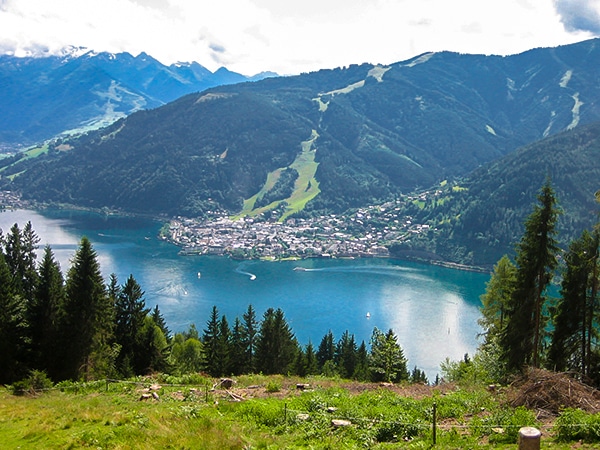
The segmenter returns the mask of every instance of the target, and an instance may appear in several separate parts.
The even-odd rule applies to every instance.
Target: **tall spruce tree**
[[[323,370],[323,368],[328,361],[332,364],[334,360],[335,353],[335,349],[334,336],[331,330],[329,330],[323,337],[320,343],[316,354],[318,365],[319,370]]]
[[[350,378],[353,376],[357,362],[357,348],[354,336],[350,334],[347,329],[342,335],[335,348],[334,360],[339,374],[342,378]]]
[[[546,323],[544,313],[546,289],[553,277],[557,264],[557,254],[559,250],[555,237],[557,220],[559,212],[555,195],[548,179],[537,197],[539,204],[534,205],[534,210],[526,220],[524,234],[517,247],[516,263],[517,271],[515,285],[507,310],[506,325],[500,340],[502,356],[508,370],[521,370],[527,365],[540,367],[543,334]]]
[[[168,344],[171,339],[171,331],[168,327],[166,322],[162,314],[159,309],[158,305],[155,305],[155,308],[151,311],[151,316],[155,323],[161,330]]]
[[[242,323],[237,316],[234,321],[234,324],[231,330],[231,339],[230,368],[232,375],[240,375],[246,373],[246,369],[245,358],[246,356],[244,340],[244,332]]]
[[[44,254],[39,269],[39,276],[34,297],[28,306],[27,313],[30,330],[33,367],[39,370],[45,370],[51,378],[55,379],[59,371],[56,355],[58,351],[57,344],[59,311],[65,300],[65,292],[64,281],[59,263],[55,260],[53,252],[49,245],[44,248]]]
[[[145,307],[144,292],[132,275],[130,275],[124,285],[119,290],[116,301],[115,308],[115,327],[114,336],[117,343],[120,347],[120,351],[117,360],[117,368],[123,376],[128,376],[145,374],[149,369],[146,365],[147,361],[144,355],[145,352],[142,332],[149,310]]]
[[[209,320],[207,322],[207,327],[203,330],[202,342],[204,350],[205,360],[205,369],[207,373],[214,377],[222,375],[221,370],[221,365],[218,359],[220,350],[220,339],[221,327],[218,310],[216,306],[213,306]]]
[[[570,370],[580,372],[583,376],[590,377],[592,373],[592,360],[598,349],[591,347],[598,327],[597,316],[597,298],[599,251],[599,231],[590,232],[585,230],[579,239],[572,242],[565,257],[566,267],[561,286],[561,297],[555,311],[551,344],[548,356],[548,368],[559,371]]]
[[[97,255],[91,243],[87,237],[83,237],[73,259],[66,280],[66,298],[62,308],[62,314],[60,340],[61,346],[64,351],[62,378],[71,379],[87,379],[104,376],[114,367],[114,356],[110,343],[113,334],[114,310],[106,291],[101,273]]]
[[[289,371],[293,364],[299,347],[297,341],[288,324],[281,309],[274,310],[270,307],[264,314],[259,333],[256,350],[256,357],[257,369],[265,374],[285,374]]]
[[[251,303],[243,315],[243,320],[241,332],[241,342],[243,346],[243,361],[241,365],[242,373],[254,373],[256,366],[255,358],[256,342],[258,331],[258,322],[256,318],[256,313]]]
[[[26,373],[27,365],[26,357],[27,341],[27,329],[25,325],[25,308],[20,296],[16,294],[13,285],[11,272],[8,265],[5,260],[4,254],[0,251],[0,383],[11,383],[20,379]]]
[[[22,231],[16,223],[11,228],[9,233],[5,238],[5,249],[6,263],[8,264],[12,277],[15,293],[19,295],[25,303],[29,302],[33,297],[37,281],[36,258],[37,258],[36,251],[38,247],[39,238],[34,231],[30,222],[28,222]]]

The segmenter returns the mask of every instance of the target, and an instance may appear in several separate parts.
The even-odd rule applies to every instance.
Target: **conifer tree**
[[[329,330],[322,339],[320,343],[316,354],[319,370],[323,371],[323,368],[328,361],[334,362],[335,350],[334,338],[333,334],[331,330]]]
[[[373,381],[399,382],[404,381],[409,379],[409,373],[407,367],[407,361],[394,333],[391,329],[385,334],[375,327],[372,334],[371,341],[371,371]]]
[[[119,289],[115,307],[115,340],[120,347],[120,351],[117,360],[117,366],[122,375],[127,376],[145,374],[148,369],[145,361],[142,332],[149,310],[145,306],[144,293],[139,285],[132,275],[130,275],[124,285]]]
[[[24,304],[16,293],[13,288],[12,277],[9,267],[5,260],[4,254],[0,251],[0,383],[11,383],[20,379],[26,372],[27,367],[25,359],[27,344],[27,330],[25,324],[25,311]]]
[[[306,368],[306,375],[314,375],[318,374],[318,364],[314,347],[311,341],[309,341],[304,351],[305,360]]]
[[[546,322],[544,315],[546,289],[552,279],[557,263],[558,246],[555,239],[558,211],[554,192],[548,179],[538,195],[538,203],[525,222],[525,232],[517,247],[516,263],[517,269],[515,286],[507,310],[506,325],[500,340],[502,355],[508,370],[521,370],[527,365],[540,367],[543,335]]]
[[[39,270],[39,276],[34,297],[28,306],[27,313],[30,330],[33,367],[39,370],[45,370],[51,378],[55,379],[59,371],[57,364],[61,364],[56,359],[57,349],[59,311],[65,300],[64,280],[59,264],[55,259],[51,247],[46,245]]]
[[[218,310],[216,306],[213,306],[209,320],[207,322],[207,326],[203,333],[202,341],[205,358],[205,371],[214,377],[223,375],[220,372],[220,364],[218,360],[219,355],[220,335],[221,328],[220,323]]]
[[[287,322],[281,309],[274,310],[270,307],[265,313],[260,327],[259,336],[257,341],[256,356],[257,370],[267,374],[286,374],[291,367],[295,359],[298,348],[298,344]]]
[[[96,253],[87,237],[83,237],[73,259],[67,275],[66,286],[66,298],[62,308],[61,333],[61,345],[65,352],[62,377],[73,379],[83,378],[87,379],[97,376],[103,376],[112,369],[114,354],[109,344],[113,336],[114,308],[110,301],[105,288]]]
[[[354,335],[351,335],[347,329],[338,342],[335,349],[334,359],[339,375],[343,378],[351,378],[354,373],[357,361],[357,350]]]
[[[352,375],[352,378],[360,381],[368,381],[370,378],[369,359],[369,355],[365,341],[362,341],[360,345],[357,350],[356,364],[354,372]]]
[[[551,344],[548,357],[548,368],[559,371],[570,370],[577,371],[587,377],[591,376],[593,356],[597,350],[591,347],[598,326],[597,319],[597,301],[596,297],[598,281],[599,247],[599,231],[590,232],[585,230],[579,239],[572,242],[565,257],[566,267],[561,286],[561,297],[555,311]]]
[[[159,309],[158,305],[155,305],[155,307],[152,311],[151,316],[155,323],[161,330],[168,344],[171,339],[171,331],[168,327],[166,322],[162,314]]]
[[[230,369],[232,374],[237,375],[249,373],[246,366],[246,351],[244,340],[244,331],[242,323],[238,317],[236,317],[231,332],[231,347],[230,362],[231,360]]]
[[[232,353],[231,344],[231,331],[225,315],[222,315],[219,325],[219,333],[217,349],[217,359],[216,363],[217,369],[216,371],[219,376],[231,374],[231,351]]]
[[[31,301],[34,293],[37,280],[37,273],[35,261],[37,257],[36,252],[39,239],[33,230],[31,222],[28,222],[22,232],[16,222],[11,228],[9,233],[5,238],[5,243],[4,241],[6,261],[12,276],[12,281],[15,293],[19,295],[25,303]]]
[[[516,278],[516,268],[505,254],[495,266],[489,281],[486,284],[486,292],[480,296],[482,304],[481,310],[482,316],[478,321],[483,330],[484,341],[482,345],[484,347],[491,342],[497,340],[500,336],[506,324],[506,312],[514,289]]]
[[[256,312],[250,303],[247,310],[243,315],[243,322],[241,332],[241,342],[243,346],[244,353],[242,367],[242,373],[254,373],[256,366],[255,358],[256,342],[258,330],[258,322],[256,318]]]

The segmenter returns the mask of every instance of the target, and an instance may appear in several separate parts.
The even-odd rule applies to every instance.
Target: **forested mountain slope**
[[[407,242],[395,248],[400,252],[410,249],[426,249],[446,259],[478,265],[493,265],[504,253],[513,254],[515,245],[522,235],[524,220],[531,212],[541,187],[548,177],[554,190],[562,212],[558,224],[558,238],[564,248],[586,228],[590,230],[599,219],[600,206],[595,199],[595,193],[600,190],[600,122],[595,122],[536,142],[476,170],[466,179],[457,184],[461,189],[446,184],[422,209],[413,204],[409,211],[417,220],[430,221],[431,226],[438,228],[439,233]]]
[[[234,213],[241,210],[244,201],[264,190],[269,176],[291,167],[303,152],[310,151],[316,167],[315,177],[305,185],[294,185],[295,191],[308,190],[318,184],[319,193],[306,205],[305,214],[327,211],[341,212],[352,207],[375,203],[417,188],[424,188],[448,177],[463,176],[480,166],[512,152],[518,147],[571,128],[600,119],[599,39],[568,46],[534,50],[511,57],[432,53],[384,67],[369,64],[215,88],[183,98],[154,110],[137,112],[110,127],[71,142],[73,150],[5,171],[18,174],[11,187],[22,190],[26,198],[73,203],[85,206],[118,208],[140,212],[195,215],[219,207]]]
[[[69,130],[105,126],[137,110],[158,107],[189,93],[201,91],[210,87],[264,78],[268,73],[251,78],[221,68],[214,73],[197,63],[182,63],[166,66],[145,53],[135,57],[128,53],[98,53],[71,48],[65,50],[65,55],[42,57],[18,57],[10,55],[0,55],[0,148],[14,148],[39,142]]]

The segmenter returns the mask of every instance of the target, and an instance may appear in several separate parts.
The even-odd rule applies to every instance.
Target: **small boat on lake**
[[[369,319],[371,317],[370,312],[367,312],[366,314],[366,318]]]

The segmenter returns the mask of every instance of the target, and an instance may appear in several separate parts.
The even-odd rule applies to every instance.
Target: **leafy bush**
[[[265,385],[266,392],[272,393],[279,392],[281,389],[281,385],[279,382],[275,381],[270,381]]]
[[[562,412],[556,421],[554,427],[557,436],[557,440],[565,442],[567,441],[580,440],[587,442],[600,442],[600,413],[591,414],[579,409],[569,408]]]
[[[12,385],[12,390],[14,395],[35,394],[52,388],[53,384],[44,371],[32,370],[27,378],[17,382]]]
[[[524,407],[518,407],[514,409],[502,409],[484,418],[474,417],[470,424],[471,432],[476,436],[489,435],[489,443],[513,443],[517,442],[519,429],[528,426],[537,426],[538,422],[534,412]]]

